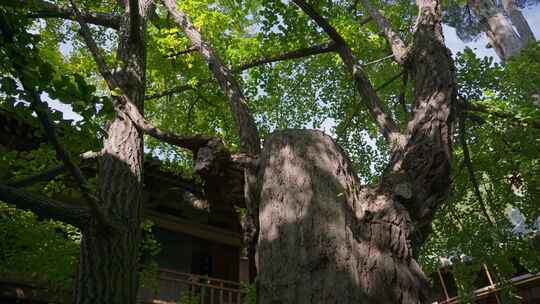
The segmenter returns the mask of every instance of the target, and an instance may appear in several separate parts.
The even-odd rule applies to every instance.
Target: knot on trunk
[[[403,183],[396,184],[393,189],[394,194],[401,198],[407,199],[408,200],[412,198],[413,196],[412,187],[410,183],[406,182],[401,182]]]
[[[195,153],[195,169],[196,173],[202,177],[217,176],[223,175],[226,167],[231,161],[231,156],[229,152],[226,148],[224,144],[221,140],[217,138],[213,138],[207,142],[204,146],[200,147]]]

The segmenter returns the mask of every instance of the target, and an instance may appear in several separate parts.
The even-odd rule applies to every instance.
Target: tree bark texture
[[[139,280],[138,270],[139,242],[140,237],[139,228],[133,224],[124,231],[107,232],[101,228],[99,223],[93,222],[82,230],[83,236],[81,244],[79,266],[76,279],[76,286],[75,303],[136,303]]]
[[[113,229],[103,226],[101,222],[95,219],[83,228],[76,293],[76,303],[135,303],[138,286],[138,260],[140,237],[140,217],[142,186],[142,138],[135,126],[130,120],[116,117],[108,130],[108,137],[105,141],[104,154],[100,161],[98,177],[99,198],[110,219],[123,229]]]
[[[99,162],[98,183],[98,197],[110,220],[120,228],[106,227],[95,217],[83,228],[77,281],[75,291],[75,302],[79,304],[86,303],[105,303],[109,304],[136,303],[139,280],[138,268],[139,250],[141,235],[140,231],[142,195],[142,169],[143,139],[135,124],[125,115],[118,114],[111,123],[107,131],[108,135],[104,141],[103,154]],[[140,21],[138,31],[134,33],[131,24],[133,18],[127,10],[122,17],[119,36],[118,59],[126,64],[116,77],[120,79],[120,87],[126,96],[138,109],[142,114],[145,91],[145,72],[144,23]]]
[[[391,193],[380,191],[379,187],[371,188],[360,188],[358,180],[347,157],[331,138],[318,131],[298,130],[285,130],[273,134],[267,139],[261,156],[259,173],[261,202],[260,207],[260,231],[258,243],[259,278],[259,303],[420,303],[426,298],[427,281],[419,266],[413,258],[411,243],[411,222],[407,210],[395,200]]]
[[[432,217],[437,207],[449,193],[451,188],[450,171],[452,159],[452,139],[453,110],[456,97],[456,88],[455,69],[450,50],[445,47],[441,21],[442,9],[440,1],[422,0],[419,2],[419,14],[406,66],[413,84],[414,100],[412,115],[405,132],[402,147],[393,151],[389,164],[382,177],[380,186],[393,193],[397,200],[407,208],[414,222],[416,234],[414,247],[415,251],[422,243],[431,225]]]

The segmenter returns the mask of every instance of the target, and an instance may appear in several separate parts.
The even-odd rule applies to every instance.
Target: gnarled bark
[[[360,188],[358,180],[347,157],[331,138],[318,131],[296,130],[288,130],[275,133],[267,139],[261,157],[259,176],[261,182],[260,233],[258,241],[259,282],[259,303],[421,303],[425,298],[427,280],[412,255],[411,238],[412,226],[407,210],[395,200],[392,193],[383,191],[384,187]]]
[[[426,0],[418,1],[420,14],[418,16],[407,65],[414,89],[414,101],[411,118],[404,134],[405,139],[402,148],[394,151],[382,179],[382,183],[392,190],[401,203],[405,205],[415,223],[416,229],[429,229],[434,212],[439,204],[449,193],[451,187],[450,172],[452,157],[452,136],[453,111],[456,95],[455,67],[449,49],[445,46],[441,23],[442,9],[440,1]],[[418,234],[415,248],[421,245],[425,236]]]
[[[414,258],[429,228],[434,211],[450,190],[450,170],[452,154],[451,136],[452,110],[455,97],[455,83],[454,66],[449,50],[445,47],[441,24],[442,14],[441,2],[436,0],[418,0],[417,4],[419,12],[412,43],[402,61],[413,81],[415,99],[411,119],[405,132],[394,131],[396,142],[390,137],[390,161],[378,185],[361,189],[347,158],[331,139],[319,132],[294,130],[281,131],[267,138],[260,160],[260,232],[258,241],[259,285],[259,303],[421,303],[426,300],[427,280]],[[294,0],[337,43],[342,45],[340,55],[347,66],[354,65],[353,56],[346,56],[346,43],[332,27],[305,1]],[[396,35],[388,35],[389,43],[396,43]],[[379,13],[374,17],[384,21]]]

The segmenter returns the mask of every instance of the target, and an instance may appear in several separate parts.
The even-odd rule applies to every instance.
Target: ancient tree
[[[325,31],[337,45],[337,51],[360,93],[360,101],[366,105],[389,144],[390,162],[377,185],[361,187],[346,157],[330,138],[317,132],[295,130],[278,132],[266,140],[259,165],[260,199],[259,213],[260,231],[258,246],[259,278],[259,299],[261,303],[308,303],[320,301],[327,303],[417,303],[425,300],[426,279],[413,256],[427,233],[434,210],[450,190],[451,138],[451,111],[455,93],[454,69],[450,53],[444,44],[441,23],[442,4],[437,1],[418,1],[419,13],[411,45],[407,46],[368,0],[361,2],[391,43],[393,57],[413,78],[415,98],[411,118],[405,130],[401,131],[389,115],[382,109],[376,93],[354,57],[347,43],[331,25],[305,1],[293,1]]]
[[[418,250],[427,236],[434,211],[450,191],[452,117],[456,91],[453,62],[442,33],[442,0],[417,0],[418,13],[410,44],[406,42],[370,0],[359,1],[370,18],[366,22],[374,22],[387,40],[393,59],[408,76],[414,92],[407,121],[398,121],[382,100],[350,44],[330,22],[319,4],[298,0],[286,4],[299,8],[331,42],[245,63],[240,70],[267,63],[332,52],[339,56],[344,70],[358,96],[357,103],[367,110],[387,143],[389,161],[377,184],[362,186],[346,154],[328,135],[312,130],[281,130],[267,136],[262,147],[258,127],[250,109],[250,103],[233,71],[175,1],[130,0],[122,2],[121,14],[86,12],[73,0],[64,6],[47,1],[0,1],[0,6],[21,8],[34,13],[33,17],[60,18],[76,21],[79,32],[110,92],[116,117],[108,124],[102,150],[93,156],[99,160],[97,189],[92,189],[55,132],[54,123],[47,119],[47,109],[40,97],[40,90],[27,81],[24,64],[14,64],[11,73],[19,79],[25,92],[23,97],[33,105],[66,170],[73,176],[87,204],[76,208],[11,186],[1,185],[0,199],[45,216],[62,220],[78,226],[83,233],[75,298],[77,303],[135,303],[138,285],[137,263],[140,238],[143,134],[192,151],[198,172],[203,177],[215,174],[227,164],[243,169],[247,212],[243,222],[247,252],[256,259],[259,303],[421,303],[426,300],[427,280],[415,259]],[[231,156],[220,138],[201,135],[180,135],[160,129],[146,119],[144,113],[146,78],[146,31],[155,15],[181,30],[190,42],[191,51],[198,51],[226,97],[239,140],[239,153]],[[93,35],[92,26],[106,27],[117,32],[116,66],[112,67]],[[1,28],[3,37],[9,38],[14,29],[4,21]],[[16,39],[3,39],[5,46],[16,45]]]

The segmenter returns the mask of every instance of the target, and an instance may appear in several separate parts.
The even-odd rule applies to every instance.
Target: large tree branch
[[[354,108],[353,106],[353,111],[351,115],[347,117],[343,125],[337,132],[337,137],[340,138],[344,135],[352,122],[353,118],[357,116],[362,108],[357,104],[355,104]],[[392,83],[397,79],[404,74],[403,70],[389,79],[382,84],[378,86],[375,90],[377,92],[385,88]]]
[[[336,51],[336,45],[333,41],[320,44],[304,48],[298,49],[286,52],[278,55],[261,58],[246,62],[232,68],[233,71],[242,71],[259,66],[275,62],[296,59],[321,54],[332,52]],[[157,93],[145,96],[146,100],[159,98],[195,89],[192,85],[186,84],[188,85],[182,85]],[[185,50],[173,54],[166,57],[171,57],[191,52],[198,49],[195,47],[190,47]],[[198,82],[201,84],[211,83],[211,79],[205,79]]]
[[[202,36],[185,13],[177,9],[175,0],[163,0],[163,2],[172,16],[177,25],[181,27],[186,35],[191,41],[192,45],[196,47],[209,66],[209,67],[229,101],[229,104],[234,117],[240,140],[240,148],[241,152],[252,154],[257,154],[261,151],[259,134],[254,120],[240,86],[229,69],[225,65],[219,56],[208,43],[204,40]]]
[[[31,186],[39,182],[47,182],[53,179],[67,170],[65,164],[61,164],[50,168],[46,170],[29,176],[25,176],[14,180],[7,181],[6,184],[8,186],[19,188]],[[92,161],[103,154],[100,152],[94,152],[90,151],[84,153],[80,155],[80,159],[84,162],[85,161]]]
[[[297,5],[313,20],[318,24],[337,45],[337,50],[348,71],[352,74],[356,88],[360,95],[362,101],[369,110],[375,122],[383,135],[391,145],[401,137],[398,128],[390,115],[385,112],[382,106],[380,99],[352,51],[346,42],[342,37],[313,7],[303,0],[294,0],[293,2]]]
[[[403,41],[396,32],[394,32],[389,23],[384,16],[380,13],[378,9],[373,6],[369,0],[360,0],[365,8],[378,26],[385,34],[386,38],[390,45],[395,59],[399,64],[404,64],[407,53],[407,47]]]
[[[33,194],[23,190],[1,184],[0,185],[0,200],[14,205],[18,208],[31,211],[35,213],[40,217],[54,219],[80,227],[89,220],[91,214],[89,210],[85,208],[70,206],[59,203],[46,197]]]
[[[171,133],[158,128],[146,120],[135,105],[130,101],[126,94],[121,94],[113,99],[115,109],[119,114],[127,117],[134,123],[138,130],[151,136],[173,145],[194,151],[207,144],[213,137],[201,135],[184,136]],[[82,19],[78,19],[81,27],[80,32],[94,59],[102,76],[103,76],[110,90],[115,91],[124,89],[121,85],[121,81],[111,72],[104,59],[100,51],[92,37],[88,27]],[[75,7],[74,9],[78,16],[78,11]]]
[[[40,0],[0,0],[0,6],[9,7],[20,9],[28,9],[33,12],[28,16],[38,18],[58,18],[71,20],[75,20],[76,16],[71,8],[62,7],[46,1]],[[117,29],[119,28],[120,18],[118,15],[112,14],[93,12],[83,13],[81,16],[85,22],[110,28]]]
[[[305,48],[289,51],[278,55],[261,58],[246,62],[232,68],[233,71],[242,71],[259,66],[275,62],[295,59],[332,52],[336,50],[336,44],[333,42],[325,42],[327,43],[320,44]],[[188,85],[182,85],[157,93],[145,96],[146,100],[159,98],[195,89],[192,85],[186,84]],[[188,47],[190,48],[174,54],[169,57],[187,53],[198,49],[195,47]],[[201,84],[211,83],[211,79],[205,79],[198,82]]]
[[[335,42],[332,41],[308,47],[290,51],[278,55],[266,57],[247,62],[242,64],[233,70],[241,71],[262,65],[280,61],[295,59],[306,57],[314,55],[322,54],[336,51],[337,47]]]
[[[28,187],[40,182],[47,182],[53,179],[64,172],[65,172],[65,165],[57,165],[46,170],[29,176],[25,176],[14,180],[7,181],[5,185],[18,188]]]
[[[414,245],[419,246],[426,238],[421,234],[428,231],[435,211],[441,202],[446,199],[451,190],[452,140],[453,113],[456,96],[456,87],[455,68],[450,51],[446,48],[442,31],[442,11],[441,0],[422,0],[417,2],[418,8],[418,15],[411,45],[408,52],[407,66],[414,92],[414,103],[402,145],[391,154],[389,163],[381,179],[381,187],[393,192],[398,199],[408,210],[420,233]]]
[[[96,63],[98,69],[100,73],[105,80],[108,86],[112,91],[120,87],[119,83],[112,73],[108,67],[104,58],[101,54],[100,50],[92,36],[90,29],[88,25],[84,19],[82,14],[76,6],[74,1],[70,0],[74,11],[75,17],[80,26],[79,32],[93,57]]]
[[[240,152],[254,155],[258,155],[261,151],[261,145],[258,130],[240,86],[235,79],[231,72],[225,65],[219,56],[207,42],[205,42],[201,34],[193,25],[187,15],[176,8],[176,0],[162,0],[175,21],[183,30],[186,35],[191,41],[192,45],[196,47],[209,66],[228,100],[231,111],[235,120],[236,126],[240,141]],[[258,207],[258,197],[256,191],[256,170],[247,167],[244,171],[244,198],[247,209],[247,218],[251,220],[254,224],[254,233],[250,234],[249,240],[246,245],[250,247],[250,259],[253,264],[255,259],[254,252],[254,242],[257,229]],[[252,272],[256,271],[255,267],[250,267]]]
[[[55,150],[57,158],[62,161],[65,167],[71,174],[74,178],[78,187],[82,191],[83,196],[92,207],[94,210],[99,210],[97,199],[91,193],[91,189],[86,179],[83,175],[80,169],[74,162],[66,148],[59,140],[55,127],[51,121],[48,106],[42,102],[38,92],[36,90],[32,90],[25,86],[25,89],[30,96],[31,100],[31,104],[35,111],[41,123],[45,130],[46,136],[53,146]]]
[[[336,43],[339,48],[343,48],[348,46],[346,42],[343,38],[331,24],[322,16],[309,4],[303,0],[294,0],[292,1],[305,12],[318,26],[322,28],[329,37]]]
[[[294,50],[273,56],[265,57],[242,63],[238,66],[231,69],[234,71],[242,71],[259,66],[275,62],[288,60],[297,59],[314,55],[322,54],[336,51],[336,45],[333,41],[324,43],[304,48]],[[146,100],[159,98],[195,89],[192,85],[186,84],[188,85],[182,85],[157,93],[145,96]],[[198,50],[198,48],[192,46],[186,49],[166,57],[172,57]],[[198,82],[201,84],[211,83],[211,79],[205,79]]]
[[[208,144],[214,137],[203,135],[178,135],[159,129],[151,123],[145,120],[141,114],[132,103],[127,103],[123,105],[122,110],[136,126],[142,132],[155,138],[176,146],[194,151]]]

